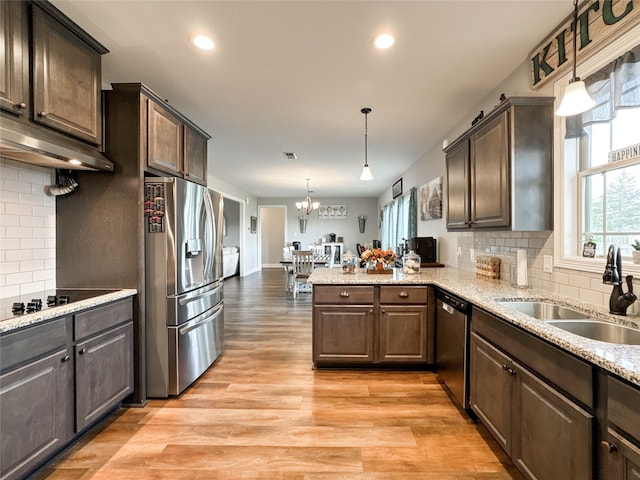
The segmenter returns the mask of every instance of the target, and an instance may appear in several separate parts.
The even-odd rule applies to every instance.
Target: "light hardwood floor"
[[[275,268],[243,278],[234,277],[225,282],[226,353],[179,398],[151,400],[145,408],[122,409],[80,441],[38,475],[37,479],[62,480],[117,480],[124,479],[235,480],[239,479],[292,480],[399,480],[522,479],[515,468],[486,431],[453,405],[431,372],[357,371],[314,371],[311,364],[311,294],[301,292],[296,300],[284,291],[285,272]]]

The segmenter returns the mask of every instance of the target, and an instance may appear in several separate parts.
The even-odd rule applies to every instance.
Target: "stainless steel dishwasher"
[[[455,401],[464,409],[469,409],[468,389],[469,335],[469,303],[444,291],[436,290],[437,304],[435,342],[435,362],[436,370]]]

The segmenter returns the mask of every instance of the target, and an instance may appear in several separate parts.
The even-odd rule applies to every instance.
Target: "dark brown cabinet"
[[[553,348],[540,343],[522,351],[516,348],[521,339],[515,327],[500,325],[501,320],[480,314],[474,310],[470,348],[470,403],[472,409],[527,479],[538,480],[589,480],[593,478],[593,448],[592,439],[594,419],[593,415],[564,393],[573,390],[572,377],[583,372],[581,364],[577,367],[572,363],[578,359],[569,359],[564,363],[554,350],[548,350],[548,357],[555,366],[555,370],[548,372],[546,363],[535,363],[533,368],[520,362],[516,355],[526,358],[533,352],[544,352],[546,348]],[[561,381],[552,385],[537,375],[537,368]]]
[[[425,363],[428,359],[428,340],[432,337],[427,333],[428,321],[428,287],[404,286],[390,286],[380,285],[378,344],[378,355],[380,363]]]
[[[445,150],[447,174],[447,230],[478,229],[487,228],[505,230],[552,230],[552,186],[553,98],[543,97],[514,97],[506,100],[477,124],[451,143]]]
[[[66,342],[70,339],[71,318],[62,318],[48,323],[0,337],[0,346],[2,358],[0,380],[0,475],[3,480],[23,478],[37,465],[45,461],[63,447],[74,435],[73,411],[74,389],[73,355]]]
[[[17,116],[21,116],[28,112],[29,98],[27,20],[26,9],[24,3],[13,1],[2,1],[0,5],[0,11],[2,19],[0,23],[0,61],[3,67],[0,77],[0,108]]]
[[[428,332],[433,323],[430,319],[428,299],[430,288],[411,286],[367,286],[315,285],[313,291],[313,361],[316,366],[333,366],[389,364],[425,364],[433,361],[433,334]]]
[[[313,360],[316,365],[329,364],[351,364],[372,363],[374,359],[373,339],[374,335],[374,286],[321,286],[317,285],[313,289]]]
[[[183,168],[183,130],[182,123],[176,116],[160,105],[152,100],[148,100],[148,129],[147,136],[148,146],[147,167],[154,168],[175,176],[181,173]]]
[[[100,94],[101,84],[101,55],[109,52],[48,2],[17,2],[2,2],[2,33],[1,38],[4,70],[1,76],[0,95],[0,105],[4,112],[11,113],[13,118],[27,123],[34,122],[98,147],[102,144],[102,114]]]
[[[3,480],[11,480],[25,477],[57,453],[72,440],[112,410],[133,391],[133,306],[131,298],[127,298],[68,317],[59,318],[0,336],[0,405],[0,445],[0,475]]]
[[[101,90],[101,53],[80,40],[77,36],[50,15],[34,5],[32,9],[33,49],[33,69],[32,73],[33,95],[33,120],[49,127],[97,145],[102,144],[102,115],[100,94]]]
[[[207,139],[193,130],[193,129],[185,125],[184,130],[184,175],[185,179],[204,185],[207,185]]]
[[[640,402],[640,389],[608,374],[607,379],[607,426],[605,436],[600,443],[604,453],[604,480],[640,480],[640,413],[638,409]]]
[[[113,90],[104,92],[106,114],[106,153],[116,162],[125,163],[127,168],[132,171],[147,172],[151,174],[166,174],[186,179],[207,186],[207,142],[211,137],[194,124],[147,87],[139,83],[118,83],[112,85]],[[140,135],[135,137],[131,136],[130,128],[134,124]],[[123,127],[123,118],[127,123],[128,127]],[[138,171],[136,164],[140,165]]]

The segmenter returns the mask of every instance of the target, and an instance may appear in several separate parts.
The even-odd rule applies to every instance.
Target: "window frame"
[[[578,179],[578,171],[567,171],[568,167],[565,161],[565,117],[554,116],[554,247],[554,267],[598,273],[603,273],[605,265],[602,257],[588,258],[581,256],[581,244],[583,240],[580,234],[581,218],[568,218],[565,214],[565,202],[570,202],[576,217],[581,216],[582,209],[581,198],[582,188]],[[626,51],[640,44],[640,29],[636,28],[629,31],[619,37],[588,58],[578,66],[578,75],[586,77],[601,68]],[[564,89],[571,78],[573,72],[569,71],[554,82],[553,91],[556,99],[554,108],[557,108],[564,93]],[[634,264],[628,260],[623,260],[623,273],[627,275],[631,274],[636,278],[640,277],[640,265]],[[568,244],[574,244],[576,254],[570,254]],[[565,173],[573,174],[577,180],[567,180]],[[608,245],[603,249],[606,253]]]

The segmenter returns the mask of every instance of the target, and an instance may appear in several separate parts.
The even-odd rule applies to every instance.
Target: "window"
[[[411,188],[408,192],[383,206],[382,231],[382,248],[396,250],[398,246],[403,245],[405,240],[417,236],[417,192],[415,188]]]
[[[585,68],[594,73],[584,78],[588,91],[596,102],[596,107],[580,116],[564,120],[556,116],[556,200],[556,221],[555,236],[556,266],[601,272],[608,245],[614,244],[620,247],[624,261],[630,262],[632,241],[640,238],[640,156],[635,153],[640,152],[640,41],[637,31],[635,37],[620,40],[585,63]],[[591,237],[596,243],[596,259],[582,258],[582,244]],[[556,97],[560,96],[569,78],[566,77],[555,84]],[[624,270],[634,273],[640,270],[628,264]],[[626,151],[627,155],[614,155],[618,151]]]

